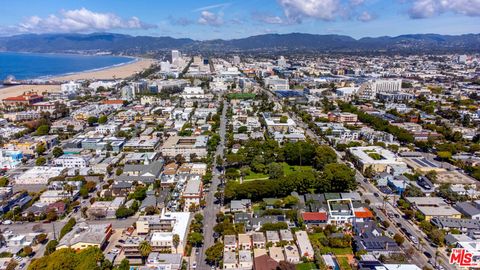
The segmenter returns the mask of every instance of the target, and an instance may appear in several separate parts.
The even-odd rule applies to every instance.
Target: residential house
[[[314,251],[310,241],[308,237],[308,235],[306,231],[296,231],[295,234],[297,240],[297,244],[299,248],[301,257],[306,257],[310,259],[314,259]]]
[[[252,241],[250,235],[244,234],[238,234],[238,245],[239,249],[244,250],[251,250],[252,248]]]
[[[252,235],[252,239],[253,247],[256,249],[264,249],[266,246],[266,240],[265,236],[263,232],[254,232]]]
[[[252,255],[250,250],[240,250],[239,253],[239,259],[238,268],[242,270],[251,270],[253,267],[253,260]]]
[[[236,236],[234,235],[225,235],[224,238],[224,250],[227,251],[235,252],[237,249],[237,243]]]
[[[285,256],[285,260],[288,262],[295,264],[299,263],[300,262],[300,258],[299,251],[296,245],[288,245],[284,247]]]
[[[273,246],[269,248],[269,254],[271,258],[278,262],[283,261],[285,260],[284,251],[283,253],[283,249],[284,248],[280,247]]]

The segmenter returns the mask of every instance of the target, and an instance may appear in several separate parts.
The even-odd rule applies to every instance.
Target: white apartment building
[[[389,93],[389,94],[401,92],[402,86],[402,79],[397,79],[387,80],[383,79],[381,80],[370,81],[361,85],[360,90],[359,88],[358,94],[360,98],[369,99],[375,99],[378,93]]]
[[[119,129],[119,125],[115,124],[104,124],[96,127],[95,130],[97,133],[106,134],[115,134]]]
[[[164,143],[161,148],[161,151],[164,157],[174,157],[179,154],[184,156],[185,158],[189,159],[191,154],[195,154],[199,157],[205,157],[207,154],[207,148],[208,136],[193,136],[189,137],[171,136]]]
[[[47,184],[49,179],[61,175],[65,170],[65,168],[59,167],[37,166],[35,166],[22,174],[15,179],[15,184]]]
[[[72,94],[77,93],[80,88],[81,88],[81,84],[79,83],[73,82],[75,81],[70,81],[70,82],[62,84],[61,85],[61,92],[64,94]]]
[[[84,168],[89,166],[89,159],[83,156],[75,155],[62,155],[54,160],[55,165],[58,166],[65,168]]]
[[[200,177],[195,177],[197,178],[190,178],[185,186],[185,189],[183,190],[182,197],[184,200],[184,211],[188,211],[191,206],[194,205],[199,206],[201,200],[203,196],[203,186]]]
[[[277,76],[272,76],[264,79],[265,83],[265,87],[266,86],[273,90],[288,90],[289,88],[289,83],[288,79],[282,79]]]

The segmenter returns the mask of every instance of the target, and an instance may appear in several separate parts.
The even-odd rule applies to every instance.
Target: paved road
[[[213,228],[216,223],[216,215],[220,210],[220,205],[214,203],[215,199],[214,194],[217,192],[218,186],[221,182],[220,177],[222,173],[214,166],[212,182],[210,187],[210,191],[206,195],[206,206],[203,211],[204,219],[204,225],[203,229],[204,243],[202,247],[200,248],[199,253],[196,257],[197,263],[197,269],[204,270],[212,268],[205,262],[205,250],[210,246],[214,245],[215,241],[213,234]],[[223,109],[220,121],[219,133],[221,140],[216,150],[215,157],[218,156],[223,157],[225,145],[226,123],[226,115],[228,103],[222,100],[223,104]]]
[[[395,225],[398,223],[409,232],[418,239],[420,243],[424,242],[424,245],[414,245],[408,237],[402,247],[405,251],[409,250],[413,247],[415,251],[413,255],[410,258],[414,263],[422,267],[429,264],[429,260],[423,252],[427,252],[432,255],[434,260],[437,249],[429,245],[425,235],[421,231],[418,227],[402,218],[402,214],[390,201],[386,205],[386,211],[399,214],[400,218],[395,217],[391,218],[387,217],[382,211],[375,211],[380,213],[380,217],[383,220],[389,220],[392,224],[390,230],[395,233],[399,232],[403,234]],[[359,184],[359,188],[367,192],[363,192],[363,197],[368,198],[373,206],[379,206],[383,207],[383,198],[374,196],[375,193],[382,194],[374,185],[364,179],[363,175],[356,169],[356,179]],[[307,136],[320,143],[326,144],[328,143],[318,136],[300,119],[294,113],[290,112],[289,115],[295,120],[298,125],[304,129]],[[454,270],[455,268],[449,264],[447,256],[441,251],[436,263],[440,263],[445,269]],[[266,90],[266,92],[274,101],[279,101],[277,97],[270,91]],[[338,162],[345,163],[341,158],[343,155],[334,149],[338,157]]]

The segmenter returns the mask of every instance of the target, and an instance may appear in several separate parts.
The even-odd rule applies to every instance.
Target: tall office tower
[[[172,63],[175,63],[177,59],[178,60],[180,57],[181,59],[181,55],[180,51],[176,50],[172,50],[171,52],[172,56],[171,54],[172,58]]]

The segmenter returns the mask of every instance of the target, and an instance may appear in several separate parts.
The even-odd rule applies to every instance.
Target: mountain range
[[[68,52],[91,51],[107,51],[115,53],[138,54],[166,50],[177,49],[187,51],[210,52],[229,52],[233,51],[256,52],[289,51],[340,52],[360,52],[427,53],[458,52],[480,52],[480,34],[451,35],[425,34],[404,35],[393,37],[386,36],[382,37],[369,37],[358,39],[342,35],[322,35],[298,33],[284,34],[269,34],[253,36],[239,39],[225,40],[220,39],[216,40],[199,41],[186,38],[158,37],[146,36],[134,36],[110,33],[94,33],[90,34],[30,34],[7,37],[0,37],[0,51],[29,52]]]

